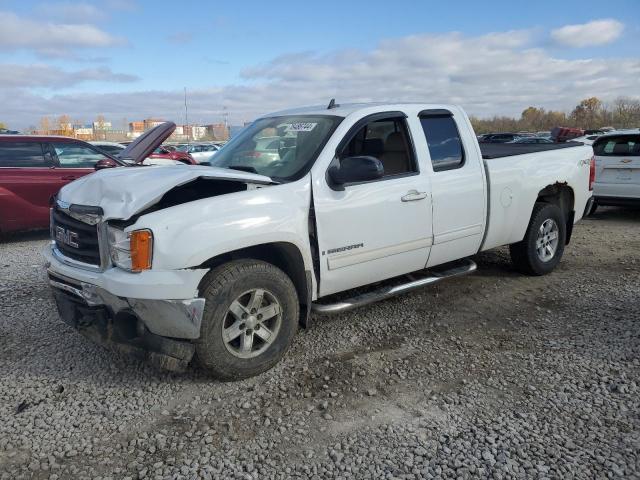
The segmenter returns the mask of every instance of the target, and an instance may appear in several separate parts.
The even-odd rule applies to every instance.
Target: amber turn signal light
[[[152,264],[153,240],[153,233],[149,230],[137,230],[130,233],[131,269],[134,272],[138,272],[150,269]]]

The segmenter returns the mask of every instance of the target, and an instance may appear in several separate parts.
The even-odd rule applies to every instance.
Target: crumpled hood
[[[156,203],[165,193],[173,188],[199,178],[211,178],[241,181],[247,183],[266,184],[273,183],[269,177],[240,171],[206,166],[195,166],[178,165],[159,167],[127,167],[104,169],[83,177],[63,187],[58,194],[58,199],[69,204],[101,207],[104,212],[104,219],[128,219],[136,213]]]

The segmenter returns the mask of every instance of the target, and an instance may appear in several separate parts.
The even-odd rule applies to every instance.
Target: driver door
[[[313,198],[317,229],[320,265],[320,296],[326,295],[422,269],[427,261],[432,242],[431,198],[428,177],[420,174],[416,153],[409,134],[406,116],[398,111],[366,117],[355,125],[347,135],[338,150],[334,163],[345,157],[363,155],[377,157],[386,169],[383,178],[362,183],[345,185],[343,190],[337,190],[324,179],[316,179],[313,183]]]

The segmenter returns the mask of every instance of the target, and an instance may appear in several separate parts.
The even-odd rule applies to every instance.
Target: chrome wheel
[[[254,289],[245,292],[233,301],[229,307],[222,325],[222,335],[225,346],[230,353],[239,358],[253,358],[263,353],[276,339],[282,323],[282,309],[276,297],[269,291],[262,289]]]
[[[543,222],[538,231],[536,242],[536,250],[538,258],[543,262],[548,262],[553,258],[557,250],[559,234],[559,227],[555,220],[551,219],[548,219]]]

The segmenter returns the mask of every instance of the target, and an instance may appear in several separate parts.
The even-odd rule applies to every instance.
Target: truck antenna
[[[332,98],[330,101],[328,106],[327,109],[331,109],[339,107],[339,104],[336,104],[335,99],[336,98]]]

